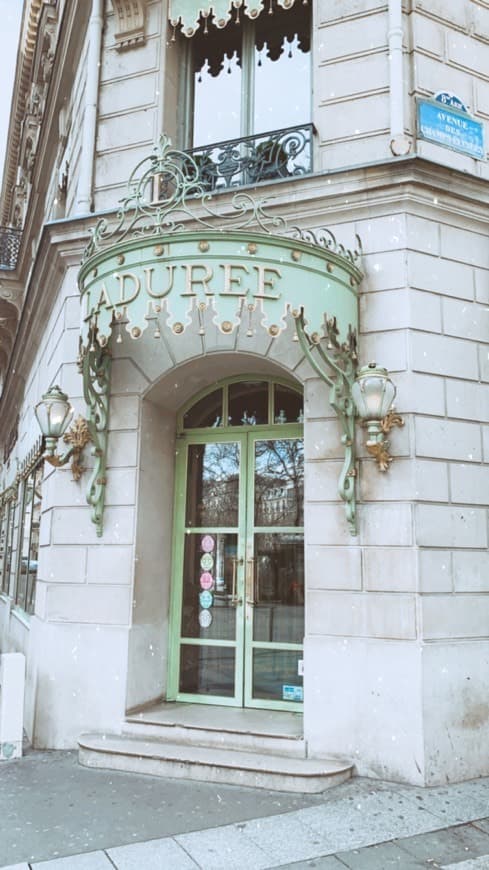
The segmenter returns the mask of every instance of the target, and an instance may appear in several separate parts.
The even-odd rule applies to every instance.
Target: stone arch
[[[173,519],[175,454],[177,449],[176,432],[177,411],[189,400],[207,387],[232,376],[261,375],[289,380],[299,386],[303,386],[303,378],[299,372],[301,355],[296,353],[290,330],[282,348],[273,348],[277,358],[258,352],[214,348],[212,352],[207,351],[212,342],[208,339],[204,351],[173,365],[151,378],[146,375],[156,370],[157,362],[138,352],[134,358],[118,358],[126,371],[137,375],[140,384],[139,407],[139,427],[138,484],[135,541],[135,561],[132,623],[129,637],[127,703],[128,710],[166,695],[170,592],[172,571],[171,558]],[[121,384],[122,380],[117,374],[116,383]],[[284,350],[286,345],[290,345],[288,353]]]

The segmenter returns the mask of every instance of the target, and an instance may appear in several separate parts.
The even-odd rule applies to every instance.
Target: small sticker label
[[[215,543],[213,538],[209,535],[205,535],[201,541],[201,549],[206,553],[211,553],[214,549]]]
[[[199,602],[201,607],[207,609],[212,607],[213,601],[213,597],[210,591],[202,591],[199,596]]]
[[[303,659],[299,659],[298,662],[298,672],[297,670],[298,676],[303,676],[304,674],[304,663]]]
[[[213,576],[208,572],[204,572],[200,577],[200,584],[201,588],[205,590],[209,590],[213,587],[214,583]]]
[[[202,628],[207,628],[211,625],[212,621],[212,615],[210,611],[205,609],[200,611],[199,616],[199,623]]]
[[[282,690],[282,696],[283,700],[290,701],[303,702],[303,686],[283,685]]]
[[[208,571],[213,568],[214,560],[212,556],[208,553],[204,553],[200,560],[200,566],[204,571]]]

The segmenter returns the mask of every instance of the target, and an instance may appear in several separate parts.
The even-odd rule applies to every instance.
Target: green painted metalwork
[[[239,12],[241,8],[249,18],[254,19],[264,10],[265,6],[264,0],[213,0],[206,2],[200,0],[170,0],[169,4],[168,15],[171,24],[175,29],[180,23],[182,27],[182,33],[189,38],[199,29],[199,19],[202,14],[207,27],[207,19],[211,18],[214,25],[219,28],[223,28],[231,19],[233,10],[236,10],[236,20],[239,20]],[[295,0],[278,0],[278,5],[285,9],[291,8]]]
[[[197,703],[212,703],[225,706],[245,706],[298,712],[302,710],[302,703],[254,698],[252,690],[252,659],[254,649],[265,649],[301,652],[302,646],[294,643],[253,641],[253,615],[245,602],[245,567],[247,557],[253,553],[255,527],[253,523],[254,488],[254,441],[282,438],[302,438],[303,428],[299,423],[256,426],[235,426],[224,429],[190,430],[179,435],[177,442],[174,524],[172,563],[172,588],[170,610],[170,634],[167,699]],[[181,622],[183,595],[184,544],[187,536],[222,533],[237,534],[237,576],[238,596],[244,601],[236,608],[236,635],[234,640],[211,640],[181,636]],[[237,526],[224,528],[212,526],[186,527],[185,518],[187,487],[187,463],[189,446],[197,444],[230,443],[240,444],[239,522]],[[180,649],[181,645],[226,647],[233,648],[236,654],[235,673],[235,693],[233,697],[179,692]],[[267,533],[302,533],[304,528],[295,526],[266,526]],[[243,379],[233,378],[219,383],[224,387]],[[208,391],[204,391],[192,399],[193,404]],[[286,381],[273,379],[274,381],[295,388]],[[178,417],[181,423],[184,411]],[[262,378],[270,383],[272,379]]]
[[[222,334],[229,334],[242,324],[251,340],[258,329],[264,329],[274,339],[290,327],[290,314],[294,319],[303,350],[320,376],[331,386],[331,401],[344,428],[345,464],[338,491],[346,504],[349,524],[355,530],[353,409],[349,392],[356,365],[355,339],[358,322],[358,286],[363,276],[359,266],[361,251],[360,239],[356,250],[347,250],[326,227],[310,230],[291,225],[268,206],[244,192],[225,198],[209,193],[196,161],[187,153],[174,149],[167,137],[163,136],[153,154],[139,163],[129,178],[128,190],[113,224],[103,217],[94,228],[78,277],[82,304],[81,355],[85,391],[91,409],[99,469],[90,486],[89,499],[100,534],[102,520],[108,407],[108,361],[107,349],[115,330],[119,342],[124,334],[134,340],[143,336],[150,326],[153,337],[159,340],[165,327],[178,337],[195,321],[201,335],[205,335],[206,312]],[[332,354],[323,348],[332,343]]]
[[[96,458],[87,488],[87,501],[92,509],[92,520],[96,526],[98,537],[103,534],[103,518],[105,499],[106,476],[107,434],[108,425],[111,363],[110,351],[98,344],[95,329],[89,333],[89,344],[85,347],[80,339],[79,368],[83,378],[84,397],[88,409],[87,423],[93,445],[91,453]]]
[[[316,372],[330,387],[330,403],[336,412],[343,430],[342,441],[345,448],[345,458],[338,486],[338,492],[345,504],[346,515],[352,536],[357,534],[356,511],[356,492],[355,481],[357,472],[355,462],[355,407],[352,399],[351,390],[355,378],[358,362],[356,343],[356,332],[349,330],[347,340],[341,343],[339,339],[339,332],[335,318],[324,318],[325,339],[317,333],[310,336],[306,330],[304,315],[302,311],[296,321],[297,335],[305,355]]]

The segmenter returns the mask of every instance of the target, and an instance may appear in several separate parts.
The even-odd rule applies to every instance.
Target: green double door
[[[303,467],[302,427],[293,425],[266,427],[245,427],[241,430],[183,437],[179,439],[177,470],[177,518],[175,539],[169,696],[181,700],[209,703],[297,710],[303,701],[302,652],[304,626]]]

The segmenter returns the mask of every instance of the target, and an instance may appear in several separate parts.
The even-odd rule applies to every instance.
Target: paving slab
[[[485,818],[483,819],[479,819],[474,821],[473,824],[474,826],[487,833],[489,833],[489,818]]]
[[[242,826],[248,837],[268,856],[271,866],[277,866],[286,863],[309,860],[329,851],[330,844],[327,837],[303,824],[298,813],[288,813],[282,816],[276,816],[272,819],[268,818],[258,819],[244,823]]]
[[[328,856],[326,857],[320,857],[303,862],[297,862],[280,866],[279,870],[310,870],[310,868],[317,868],[317,870],[345,870],[345,865],[334,856]]]
[[[19,863],[14,865],[2,866],[1,870],[30,870],[30,869],[27,863]]]
[[[437,829],[442,825],[437,817],[426,810],[417,808],[409,801],[398,796],[397,792],[387,792],[383,791],[340,800],[330,805],[307,808],[300,812],[301,822],[315,831],[323,835],[328,845],[323,854],[347,851],[418,833]]]
[[[480,817],[487,816],[489,801],[489,789],[487,780],[464,783],[447,787],[423,789],[402,788],[400,793],[407,799],[436,815],[442,820],[443,824],[450,825],[471,821]]]
[[[147,842],[123,846],[107,850],[108,855],[118,870],[160,870],[164,868],[171,868],[171,870],[195,870],[198,866],[172,837]]]
[[[442,870],[489,870],[489,855],[453,864],[443,865]]]
[[[56,859],[38,863],[31,864],[32,870],[114,870],[113,866],[105,853],[101,851],[100,851]]]
[[[439,864],[460,861],[489,854],[489,835],[470,825],[465,825],[446,830],[442,830],[405,839],[402,842],[402,846],[405,851],[422,861],[435,861]]]
[[[376,845],[362,849],[339,853],[337,857],[343,866],[352,870],[391,870],[395,868],[399,870],[419,870],[427,867],[426,863],[419,861],[403,849],[401,844],[395,843],[385,843],[380,845]]]
[[[224,826],[226,827],[176,836],[175,841],[182,846],[198,865],[206,870],[251,870],[267,870],[274,865],[265,852],[260,849],[241,827],[235,826]]]

